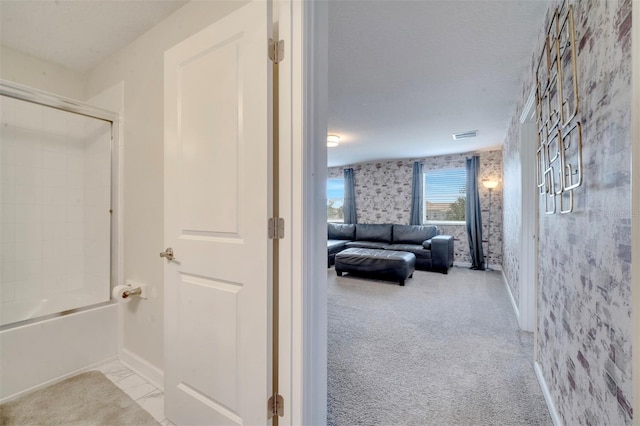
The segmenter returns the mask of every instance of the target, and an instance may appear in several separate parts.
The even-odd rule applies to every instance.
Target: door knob
[[[173,250],[172,248],[167,248],[165,251],[160,253],[160,257],[166,258],[166,259],[170,261],[174,259],[174,255]]]

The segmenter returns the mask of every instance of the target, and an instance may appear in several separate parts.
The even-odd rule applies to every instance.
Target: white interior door
[[[267,42],[271,32],[271,1],[256,0],[165,52],[165,244],[173,250],[174,260],[165,260],[165,409],[167,417],[176,424],[231,425],[267,423],[267,400],[271,392],[271,326],[272,243],[267,234],[267,220],[272,210],[272,67],[267,54]]]

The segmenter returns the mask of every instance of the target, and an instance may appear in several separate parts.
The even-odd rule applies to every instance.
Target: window
[[[331,178],[327,180],[327,216],[329,222],[344,222],[344,212],[343,208],[344,200],[344,178]]]
[[[425,202],[424,215],[424,222],[444,221],[453,222],[465,222],[466,194],[466,168],[456,168],[454,169],[431,170],[424,173],[424,198]]]

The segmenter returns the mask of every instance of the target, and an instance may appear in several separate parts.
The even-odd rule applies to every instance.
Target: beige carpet
[[[38,425],[92,426],[159,425],[154,418],[100,372],[90,371],[70,378],[45,388],[30,393],[10,402],[0,405],[0,425],[13,425],[17,426]]]
[[[551,425],[552,421],[533,369],[533,334],[520,331],[500,273],[477,271],[455,267],[447,274],[419,271],[401,287],[396,283],[349,276],[337,277],[332,267],[328,273],[328,426],[370,426],[433,425],[442,426]]]

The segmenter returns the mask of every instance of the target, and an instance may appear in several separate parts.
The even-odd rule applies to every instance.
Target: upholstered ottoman
[[[415,269],[416,256],[412,253],[397,251],[360,248],[350,248],[340,252],[335,255],[335,269],[338,276],[341,276],[345,272],[352,274],[356,274],[387,278],[393,280],[397,280],[402,287],[405,283],[405,280],[411,277]]]

